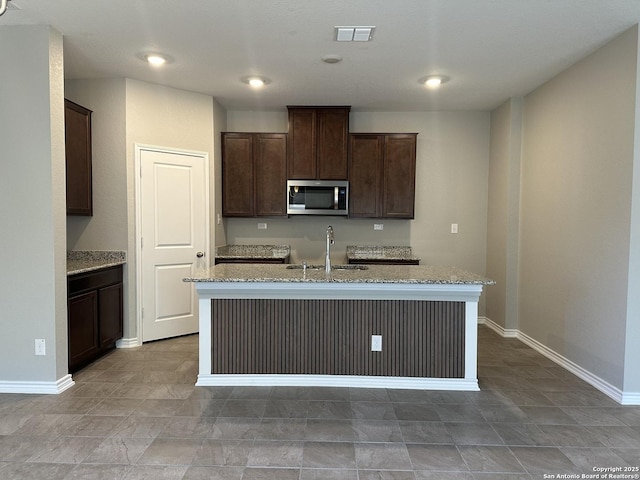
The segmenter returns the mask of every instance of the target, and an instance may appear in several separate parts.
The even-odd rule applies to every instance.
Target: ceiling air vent
[[[373,30],[376,28],[372,26],[335,26],[335,40],[342,42],[366,42],[372,39]]]

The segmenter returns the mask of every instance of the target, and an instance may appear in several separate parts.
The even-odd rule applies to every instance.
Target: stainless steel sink
[[[333,265],[331,270],[367,270],[369,266],[361,265],[342,264],[338,265]],[[319,265],[313,264],[311,265],[307,265],[307,270],[323,270],[325,265]],[[290,264],[285,267],[288,269],[299,269],[301,270],[305,267],[301,264]]]

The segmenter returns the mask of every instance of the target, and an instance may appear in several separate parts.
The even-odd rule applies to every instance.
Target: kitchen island
[[[195,283],[199,297],[200,343],[198,386],[244,385],[335,386],[453,390],[478,390],[477,373],[477,305],[483,286],[493,284],[491,280],[454,267],[418,266],[339,265],[326,274],[323,268],[303,268],[299,265],[251,265],[221,264],[186,279]]]

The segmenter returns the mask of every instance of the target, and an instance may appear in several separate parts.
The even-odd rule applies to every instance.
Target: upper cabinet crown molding
[[[92,151],[91,118],[92,111],[65,98],[65,139],[66,161],[66,191],[67,215],[76,215],[93,216],[92,190]]]
[[[348,176],[348,160],[349,106],[312,107],[306,106],[288,106],[289,125],[288,144],[288,179],[346,180]]]

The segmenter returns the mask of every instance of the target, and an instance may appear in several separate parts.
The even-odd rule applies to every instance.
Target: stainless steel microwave
[[[287,180],[287,214],[292,215],[300,214],[305,215],[348,215],[348,205],[349,185],[349,181],[305,180]]]

